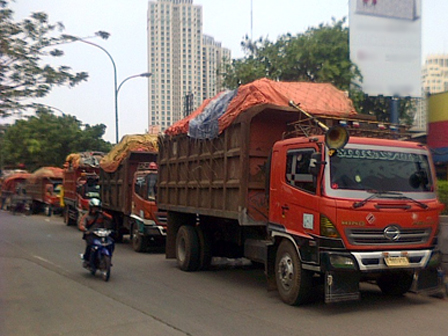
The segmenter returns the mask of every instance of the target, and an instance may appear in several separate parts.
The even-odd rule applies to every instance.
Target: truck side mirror
[[[311,157],[309,165],[309,173],[314,176],[318,176],[319,173],[322,165],[326,163],[323,161],[322,160],[322,153],[318,152],[311,154]]]
[[[409,179],[409,183],[413,189],[417,189],[421,186],[426,187],[428,183],[428,179],[425,172],[421,170],[422,171],[418,171],[412,174]]]

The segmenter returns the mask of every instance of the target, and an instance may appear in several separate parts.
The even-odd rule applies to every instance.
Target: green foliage
[[[438,180],[437,184],[438,190],[438,195],[440,202],[444,204],[445,206],[445,208],[442,213],[444,215],[448,215],[448,181],[442,180]]]
[[[316,27],[309,28],[306,32],[295,35],[287,34],[279,37],[277,41],[272,42],[267,39],[260,38],[254,41],[246,37],[241,43],[245,56],[240,59],[235,59],[224,68],[224,85],[228,88],[233,89],[239,86],[264,77],[274,80],[285,81],[303,81],[320,83],[324,82],[331,83],[339,89],[349,93],[357,111],[364,114],[375,115],[378,121],[390,122],[390,97],[370,97],[364,94],[357,83],[362,83],[362,75],[356,65],[351,62],[349,52],[349,29],[345,23],[345,19],[337,21],[333,19],[332,24],[321,24]],[[415,108],[415,102],[410,98],[401,98],[399,105],[399,118],[401,123],[411,124],[413,120],[413,112]]]
[[[232,88],[263,77],[283,81],[295,81],[328,82],[343,90],[351,90],[354,86],[353,82],[361,80],[360,72],[350,60],[349,55],[348,30],[345,24],[345,18],[339,21],[333,20],[332,24],[321,24],[315,28],[310,28],[304,33],[293,36],[289,34],[283,35],[275,43],[263,38],[253,41],[246,37],[241,44],[246,54],[244,58],[235,60],[225,69],[226,73],[224,83],[227,87]]]
[[[74,73],[69,66],[60,66],[56,67],[49,64],[43,64],[43,60],[64,55],[63,51],[57,48],[59,44],[73,42],[73,40],[64,35],[56,36],[65,29],[62,23],[51,24],[48,20],[48,15],[42,12],[34,13],[20,22],[13,22],[13,12],[8,6],[11,0],[0,0],[0,117],[5,117],[34,107],[33,103],[27,103],[36,98],[42,98],[49,94],[53,87],[67,85],[72,87],[87,79],[88,75],[84,72]]]
[[[385,97],[381,96],[375,97],[365,95],[362,93],[360,94],[351,95],[351,99],[353,100],[356,110],[361,113],[365,114],[374,115],[378,121],[391,122],[390,118],[391,114],[391,97]],[[415,99],[409,97],[399,98],[398,111],[399,123],[402,124],[411,125],[413,121],[413,117],[417,107]]]
[[[65,115],[59,117],[41,108],[36,115],[17,121],[6,129],[1,140],[2,144],[1,152],[3,160],[4,166],[17,166],[21,163],[25,164],[26,168],[31,171],[43,166],[57,166],[61,167],[65,161],[66,156],[71,153],[89,151],[100,151],[107,152],[111,150],[112,145],[102,139],[106,126],[102,124],[92,126],[88,125],[83,125],[76,117]]]

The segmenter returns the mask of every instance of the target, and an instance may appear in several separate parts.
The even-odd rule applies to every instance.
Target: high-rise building
[[[417,129],[426,130],[427,126],[427,110],[426,106],[427,102],[426,98],[428,94],[433,94],[448,91],[448,54],[443,54],[441,55],[431,55],[426,58],[425,63],[422,68],[422,99],[418,100],[417,112],[414,119],[414,125]]]
[[[158,0],[149,2],[147,19],[148,39],[148,71],[153,74],[149,79],[149,129],[159,126],[163,130],[199,106],[205,98],[213,97],[221,88],[221,73],[217,71],[220,67],[221,58],[225,54],[230,61],[230,51],[224,49],[211,37],[204,37],[202,31],[203,16],[202,6],[193,4],[193,0]],[[209,75],[209,71],[214,71],[214,75]]]
[[[220,42],[216,42],[213,37],[207,35],[203,35],[203,59],[202,57],[203,65],[203,100],[214,96],[223,90],[222,75],[225,71],[225,64],[230,62],[231,53],[230,50],[222,47]]]
[[[431,55],[426,58],[425,64],[422,69],[422,79],[424,92],[430,94],[443,92],[448,90],[448,55]]]

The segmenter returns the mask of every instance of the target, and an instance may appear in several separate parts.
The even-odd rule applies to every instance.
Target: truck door
[[[309,171],[309,166],[312,154],[316,152],[314,148],[294,148],[282,153],[287,156],[280,159],[286,163],[278,167],[284,170],[277,176],[283,181],[280,181],[278,191],[279,217],[278,221],[289,233],[299,235],[307,234],[318,231],[318,207],[319,203],[316,194],[316,184],[313,178]]]

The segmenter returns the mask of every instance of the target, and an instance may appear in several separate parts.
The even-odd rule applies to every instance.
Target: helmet
[[[89,203],[89,207],[98,207],[98,208],[102,206],[101,202],[100,200],[96,198],[91,198],[93,199],[90,199]]]

